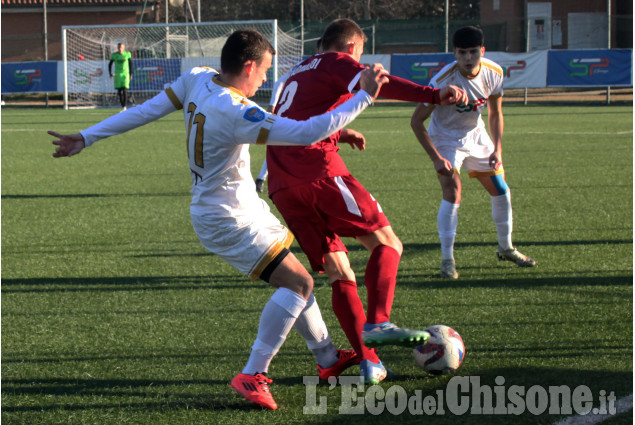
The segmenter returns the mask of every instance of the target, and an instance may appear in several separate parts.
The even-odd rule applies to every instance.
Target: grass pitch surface
[[[191,227],[188,212],[190,179],[187,167],[182,116],[177,113],[125,135],[102,141],[73,158],[53,159],[48,129],[71,133],[113,114],[108,110],[81,111],[6,109],[2,110],[2,420],[6,424],[129,424],[362,423],[423,422],[431,424],[552,423],[569,414],[533,413],[526,408],[520,415],[483,415],[473,410],[455,417],[445,404],[444,414],[421,415],[398,404],[381,412],[381,397],[361,415],[343,415],[339,408],[348,403],[341,386],[318,385],[314,393],[327,414],[307,415],[302,412],[312,394],[303,383],[303,376],[316,376],[314,360],[299,335],[293,331],[271,365],[272,391],[281,408],[271,413],[250,406],[230,389],[229,382],[247,360],[261,311],[273,290],[261,282],[252,282],[202,248]],[[414,328],[443,323],[456,329],[465,340],[467,355],[456,376],[478,377],[480,385],[500,387],[506,396],[514,384],[524,388],[558,386],[590,388],[595,407],[602,393],[620,398],[633,392],[633,108],[628,106],[558,107],[506,105],[503,157],[514,209],[514,242],[520,250],[536,259],[536,268],[524,269],[496,260],[496,239],[487,192],[465,176],[455,253],[460,280],[448,282],[437,277],[441,258],[435,221],[441,196],[433,167],[408,126],[413,105],[377,105],[366,111],[351,127],[367,135],[367,152],[352,151],[344,144],[341,152],[352,172],[379,201],[405,246],[392,318],[399,325]],[[416,368],[410,349],[381,348],[381,360],[399,376],[372,391],[387,394],[437,398],[439,392],[447,395],[451,376],[433,377]],[[324,276],[314,275],[316,296],[336,346],[349,347],[330,306],[331,290]],[[348,240],[351,261],[361,283],[368,254],[356,241]],[[253,174],[259,170],[265,149],[251,147]],[[613,417],[610,424],[632,423],[632,412]],[[308,265],[296,244],[293,252]],[[365,300],[365,288],[360,284],[360,297]],[[368,387],[355,398],[371,394]]]

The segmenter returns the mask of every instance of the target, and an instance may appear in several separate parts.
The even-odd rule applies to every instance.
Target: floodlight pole
[[[607,0],[607,16],[608,26],[607,24],[608,30],[608,37],[607,48],[611,50],[611,0]],[[607,86],[606,100],[607,104],[610,104],[610,86]]]
[[[444,50],[446,53],[449,52],[449,0],[445,0],[445,50]]]
[[[300,21],[301,41],[301,57],[305,56],[304,55],[304,0],[300,0]]]
[[[44,60],[48,62],[48,32],[47,9],[47,0],[43,0],[43,31],[44,53]],[[46,107],[50,106],[49,105],[49,94],[50,93],[46,92]]]

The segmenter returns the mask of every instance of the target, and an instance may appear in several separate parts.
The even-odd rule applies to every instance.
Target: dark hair
[[[364,33],[357,23],[349,19],[339,19],[332,22],[325,30],[321,38],[321,45],[324,51],[334,49],[342,52],[354,37],[359,37],[363,40],[366,40]]]
[[[454,48],[461,48],[482,47],[484,44],[484,36],[482,30],[473,26],[469,26],[458,29],[453,35],[452,41]]]
[[[221,70],[226,73],[233,75],[240,74],[246,62],[253,60],[257,63],[261,61],[264,55],[267,51],[275,56],[275,50],[269,42],[261,33],[254,29],[247,29],[243,30],[238,30],[231,34],[223,46],[221,53]]]

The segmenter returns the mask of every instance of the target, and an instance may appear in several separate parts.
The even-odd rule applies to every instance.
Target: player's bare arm
[[[79,153],[85,148],[85,142],[83,137],[80,133],[64,135],[53,131],[48,131],[48,134],[58,138],[51,143],[57,146],[56,150],[52,155],[57,158],[64,157],[69,157]]]
[[[449,85],[440,89],[440,105],[463,104],[467,104],[468,100],[467,93],[461,88],[453,85]]]
[[[494,151],[490,157],[490,164],[494,169],[498,169],[502,167],[502,141],[504,122],[502,108],[502,96],[491,96],[488,100],[488,120],[490,136],[494,145]]]
[[[435,107],[434,105],[418,104],[411,118],[411,127],[419,142],[426,152],[432,161],[436,172],[443,175],[451,175],[453,167],[451,163],[448,160],[441,156],[435,147],[428,133],[424,123],[430,116]]]

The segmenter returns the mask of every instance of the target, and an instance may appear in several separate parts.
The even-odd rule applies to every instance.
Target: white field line
[[[619,414],[626,412],[633,409],[633,394],[621,398],[615,402],[615,407],[616,411],[615,415],[605,414],[596,414],[590,413],[586,415],[581,415],[571,416],[554,423],[554,425],[595,425],[612,418]]]

